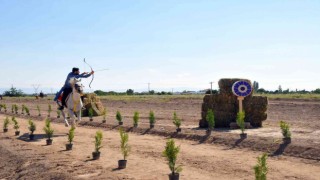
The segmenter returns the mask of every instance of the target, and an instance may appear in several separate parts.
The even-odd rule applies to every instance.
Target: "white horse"
[[[74,78],[73,77],[70,81],[71,87],[72,87],[72,91],[68,96],[65,101],[66,101],[67,108],[69,112],[70,117],[72,121],[72,126],[75,127],[76,123],[76,121],[79,122],[81,121],[81,111],[83,107],[83,104],[81,99],[81,95],[83,92],[83,87],[79,80],[77,80]],[[65,126],[68,127],[69,125],[68,121],[63,110],[61,110],[61,113],[65,121]],[[63,105],[61,104],[59,104],[61,102],[58,102],[58,105],[61,106]],[[76,119],[77,116],[77,121]]]

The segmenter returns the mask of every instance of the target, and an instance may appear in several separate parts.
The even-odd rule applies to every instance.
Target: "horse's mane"
[[[77,82],[76,78],[71,78],[69,82],[71,85],[71,87],[74,87]]]

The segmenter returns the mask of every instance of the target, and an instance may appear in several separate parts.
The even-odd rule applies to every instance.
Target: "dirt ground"
[[[275,100],[269,101],[268,118],[264,123],[264,128],[247,130],[248,138],[244,140],[239,139],[239,130],[231,130],[223,129],[215,130],[210,137],[205,135],[205,130],[197,129],[200,116],[202,99],[181,99],[177,98],[165,102],[156,100],[147,102],[114,100],[115,101],[102,101],[108,109],[108,116],[106,125],[101,123],[102,117],[95,117],[93,122],[89,122],[87,117],[83,119],[76,131],[75,148],[72,152],[64,152],[68,128],[64,127],[62,119],[52,118],[55,131],[54,144],[50,146],[45,146],[45,138],[42,131],[44,124],[43,120],[47,113],[46,109],[50,100],[16,100],[7,99],[0,102],[6,103],[9,108],[5,116],[2,111],[0,117],[1,125],[6,115],[12,115],[10,107],[12,103],[28,105],[31,109],[31,118],[24,115],[16,115],[21,125],[22,136],[15,138],[12,126],[8,133],[0,132],[0,179],[168,179],[169,169],[161,153],[164,148],[167,138],[174,137],[181,148],[181,153],[178,159],[184,170],[181,174],[181,179],[254,179],[253,167],[256,163],[256,158],[264,152],[269,153],[268,163],[269,169],[268,179],[320,179],[320,132],[319,128],[320,114],[320,102],[312,100]],[[121,158],[119,136],[115,119],[115,114],[119,109],[124,116],[124,127],[130,134],[130,143],[132,147],[132,152],[128,159],[128,168],[124,170],[117,170],[117,161]],[[94,148],[93,142],[95,133],[98,129],[102,129],[104,134],[104,145],[101,159],[97,161],[91,161],[91,153]],[[286,120],[292,127],[293,141],[290,145],[281,143],[281,134],[278,127],[279,120]],[[28,132],[26,123],[29,118],[35,119],[38,126],[36,142],[28,142],[27,138]],[[181,134],[173,133],[175,129],[172,123],[172,116],[174,110],[184,119]],[[148,130],[148,114],[151,109],[155,112],[157,121],[156,128],[152,130]],[[134,111],[140,111],[141,121],[137,129],[132,129],[132,116]],[[41,104],[42,112],[42,117],[37,117],[36,105]],[[56,116],[54,111],[51,116]]]

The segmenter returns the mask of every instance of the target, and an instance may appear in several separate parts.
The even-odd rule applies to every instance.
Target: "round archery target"
[[[233,90],[234,95],[239,96],[245,97],[251,94],[252,90],[252,87],[250,83],[245,81],[238,81],[234,83],[232,87],[232,92]]]

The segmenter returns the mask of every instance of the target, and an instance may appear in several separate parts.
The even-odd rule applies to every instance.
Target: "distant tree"
[[[254,80],[253,85],[254,92],[257,92],[259,88],[259,84],[256,80],[255,82]]]
[[[267,93],[267,91],[263,88],[258,89],[256,92],[259,93]]]
[[[9,90],[5,91],[3,95],[5,96],[14,97],[18,97],[25,96],[25,95],[22,90],[18,89],[17,89],[12,86]]]
[[[218,90],[212,90],[212,94],[218,94]],[[211,94],[211,90],[209,89],[204,93],[207,94]]]
[[[133,95],[134,94],[134,90],[132,89],[128,89],[126,92],[127,95]]]
[[[154,90],[150,90],[149,93],[149,94],[154,95],[155,93],[155,91]]]
[[[319,88],[315,90],[314,89],[313,93],[318,94],[320,94],[320,88]]]
[[[108,95],[106,94],[108,93],[101,90],[97,90],[93,92],[99,96],[103,96]]]
[[[282,86],[280,84],[278,88],[278,93],[282,93]]]

